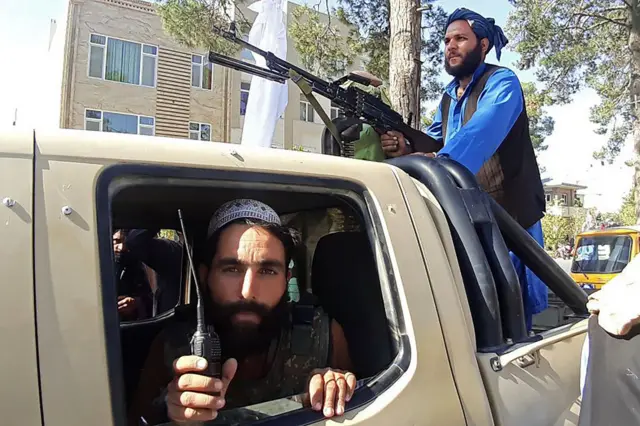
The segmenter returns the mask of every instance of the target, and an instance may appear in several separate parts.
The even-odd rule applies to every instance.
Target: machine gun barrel
[[[232,24],[232,32],[216,30],[221,36],[265,58],[267,68],[262,67],[225,56],[210,52],[209,57],[210,61],[228,67],[281,83],[291,78],[301,89],[308,98],[310,90],[330,100],[344,111],[345,115],[355,117],[369,124],[379,131],[385,131],[396,130],[403,134],[411,143],[412,150],[419,152],[436,152],[442,147],[442,143],[404,122],[402,116],[376,97],[357,87],[352,86],[344,88],[340,85],[350,77],[344,77],[334,82],[328,82],[278,57],[271,52],[263,50],[235,36],[235,29]],[[362,84],[368,84],[355,75],[353,80]],[[323,118],[327,127],[332,125]],[[308,88],[303,90],[303,85]],[[322,116],[321,111],[317,112]]]

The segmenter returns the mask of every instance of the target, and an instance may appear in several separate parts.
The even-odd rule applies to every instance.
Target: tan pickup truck
[[[530,426],[577,425],[579,412],[579,358],[586,330],[584,293],[495,206],[456,163],[417,157],[378,163],[291,151],[246,149],[240,146],[164,138],[81,131],[0,132],[0,272],[0,339],[2,343],[0,424],[10,426],[125,425],[127,409],[142,361],[154,336],[173,317],[174,309],[140,321],[120,321],[117,311],[112,235],[116,228],[180,229],[176,209],[182,209],[190,238],[201,235],[212,212],[225,201],[238,197],[254,197],[266,202],[298,226],[305,237],[307,254],[298,261],[300,291],[313,292],[344,328],[358,377],[363,381],[343,417],[325,421],[320,414],[280,399],[251,408],[261,424],[280,425],[312,424]],[[566,325],[529,335],[524,328],[522,302],[516,276],[508,261],[507,246],[518,254],[577,315]],[[186,261],[178,304],[194,303],[194,293]]]

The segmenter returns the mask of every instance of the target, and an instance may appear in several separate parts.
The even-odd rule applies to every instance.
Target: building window
[[[551,194],[547,193],[545,195],[546,202],[549,203],[550,203],[552,198],[551,199]]]
[[[89,76],[102,79],[130,84],[155,87],[158,49],[156,46],[138,43],[95,34],[91,34],[90,38],[89,61]]]
[[[136,134],[152,136],[155,134],[155,119],[152,117],[127,114],[88,109],[85,112],[85,130],[132,134]]]
[[[300,121],[314,122],[314,110],[312,106],[306,99],[305,95],[300,93]]]
[[[208,90],[212,90],[212,63],[209,62],[208,57],[201,55],[192,55],[192,87],[194,87]]]
[[[247,107],[250,88],[250,83],[248,82],[241,82],[240,95],[240,115],[244,116],[246,113],[246,109]]]
[[[189,122],[189,138],[193,140],[211,141],[211,128],[210,124],[194,122]]]
[[[561,197],[561,204],[563,205],[567,205],[567,194],[562,194]]]
[[[331,120],[333,120],[339,117],[344,117],[345,115],[343,111],[332,101],[331,104]]]

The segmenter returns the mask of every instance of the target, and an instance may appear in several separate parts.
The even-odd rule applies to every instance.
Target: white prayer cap
[[[281,221],[279,215],[268,205],[259,201],[251,199],[236,199],[223,204],[213,215],[210,221],[207,234],[208,239],[218,230],[227,224],[238,219],[248,219],[261,220],[265,222],[281,225]]]

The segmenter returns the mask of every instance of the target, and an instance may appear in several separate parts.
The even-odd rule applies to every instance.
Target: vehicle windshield
[[[597,236],[583,237],[580,239],[576,248],[576,253],[571,268],[571,272],[578,273],[619,273],[624,269],[630,260],[632,240],[628,235],[598,235]]]

